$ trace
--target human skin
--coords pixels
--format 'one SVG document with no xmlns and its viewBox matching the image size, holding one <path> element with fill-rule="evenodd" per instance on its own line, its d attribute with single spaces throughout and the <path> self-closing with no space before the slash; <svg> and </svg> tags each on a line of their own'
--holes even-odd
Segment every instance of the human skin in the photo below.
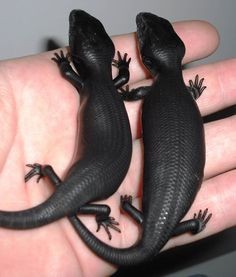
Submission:
<svg viewBox="0 0 236 277">
<path fill-rule="evenodd" d="M 29 208 L 45 201 L 54 190 L 48 179 L 41 179 L 38 184 L 35 177 L 25 184 L 24 175 L 30 170 L 24 165 L 31 163 L 51 164 L 62 179 L 72 163 L 78 137 L 77 131 L 79 103 L 79 96 L 74 87 L 61 77 L 59 70 L 56 64 L 52 62 L 53 52 L 46 52 L 38 55 L 0 62 L 0 132 L 1 136 L 0 147 L 0 210 L 20 210 Z M 91 252 L 83 243 L 73 229 L 66 217 L 53 223 L 36 229 L 19 231 L 0 228 L 0 262 L 1 276 L 39 276 L 63 276 L 108 276 L 115 272 L 116 267 L 105 262 Z M 232 116 L 228 118 L 205 124 L 206 146 L 206 164 L 204 181 L 193 205 L 185 218 L 192 218 L 193 214 L 200 209 L 208 208 L 213 215 L 205 230 L 196 236 L 185 234 L 168 242 L 165 249 L 203 238 L 228 228 L 236 224 L 236 212 L 231 208 L 235 206 L 236 184 L 236 150 L 235 146 L 236 136 L 236 117 Z M 105 242 L 113 246 L 124 247 L 132 245 L 138 238 L 139 228 L 126 213 L 120 213 L 120 196 L 126 194 L 133 196 L 135 204 L 140 207 L 142 180 L 142 150 L 140 116 L 142 101 L 126 103 L 132 130 L 133 142 L 133 156 L 128 174 L 117 192 L 108 199 L 100 202 L 109 204 L 112 210 L 112 215 L 120 224 L 121 234 L 114 231 L 110 242 L 104 230 L 100 230 L 97 236 Z M 205 78 L 204 84 L 207 88 L 197 102 L 203 116 L 213 113 L 236 103 L 236 60 L 232 59 L 184 70 L 184 78 L 187 84 L 188 80 L 194 78 L 196 74 Z M 186 21 L 173 24 L 175 29 L 186 45 L 186 54 L 184 60 L 184 64 L 203 58 L 214 52 L 218 45 L 219 40 L 217 32 L 213 26 L 205 22 L 199 21 Z M 130 66 L 131 77 L 130 82 L 131 87 L 150 83 L 149 77 L 139 58 L 135 33 L 112 37 L 116 47 L 121 53 L 127 52 L 132 60 Z M 93 216 L 79 216 L 91 231 L 96 232 L 96 223 Z"/>
</svg>

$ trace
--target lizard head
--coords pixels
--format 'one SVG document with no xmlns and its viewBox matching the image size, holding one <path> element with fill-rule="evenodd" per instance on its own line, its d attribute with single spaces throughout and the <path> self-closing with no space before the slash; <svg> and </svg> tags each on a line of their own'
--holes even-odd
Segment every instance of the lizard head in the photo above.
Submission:
<svg viewBox="0 0 236 277">
<path fill-rule="evenodd" d="M 80 64 L 82 63 L 87 66 L 93 66 L 100 65 L 100 60 L 103 64 L 106 63 L 111 64 L 114 53 L 115 52 L 113 43 L 104 28 L 100 21 L 95 18 L 84 11 L 80 10 L 72 10 L 69 17 L 69 45 L 72 59 L 76 68 L 76 64 Z"/>
<path fill-rule="evenodd" d="M 175 32 L 170 22 L 165 19 L 150 13 L 139 13 L 136 18 L 137 29 L 137 33 L 139 44 L 140 51 L 142 60 L 144 64 L 151 72 L 154 76 L 159 71 L 166 70 L 175 69 L 180 67 L 182 59 L 185 53 L 185 47 L 182 41 Z"/>
</svg>

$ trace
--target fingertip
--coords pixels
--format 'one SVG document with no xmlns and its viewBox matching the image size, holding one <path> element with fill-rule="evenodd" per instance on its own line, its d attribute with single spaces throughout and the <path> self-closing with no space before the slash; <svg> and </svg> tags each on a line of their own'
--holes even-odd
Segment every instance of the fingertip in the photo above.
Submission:
<svg viewBox="0 0 236 277">
<path fill-rule="evenodd" d="M 192 21 L 187 21 L 175 22 L 173 25 L 175 30 L 183 41 L 186 47 L 186 51 L 185 56 L 183 62 L 186 63 L 198 60 L 206 57 L 210 55 L 215 52 L 219 45 L 220 37 L 218 31 L 215 26 L 210 23 L 206 21 L 200 20 L 190 20 Z"/>
</svg>

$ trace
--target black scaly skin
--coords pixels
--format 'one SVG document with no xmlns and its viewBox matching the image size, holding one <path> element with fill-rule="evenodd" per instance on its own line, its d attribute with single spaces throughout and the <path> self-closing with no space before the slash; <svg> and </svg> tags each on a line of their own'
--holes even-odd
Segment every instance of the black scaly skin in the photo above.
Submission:
<svg viewBox="0 0 236 277">
<path fill-rule="evenodd" d="M 25 229 L 37 227 L 54 221 L 65 216 L 73 215 L 78 212 L 85 213 L 95 213 L 99 226 L 116 228 L 116 222 L 108 216 L 110 211 L 108 206 L 91 205 L 84 205 L 90 202 L 107 198 L 116 191 L 126 175 L 131 160 L 132 148 L 131 132 L 128 118 L 122 98 L 116 90 L 129 80 L 128 64 L 130 60 L 126 60 L 127 54 L 122 60 L 120 55 L 116 64 L 120 73 L 116 79 L 112 80 L 111 67 L 115 51 L 113 43 L 98 20 L 83 11 L 77 10 L 70 13 L 70 32 L 69 36 L 70 54 L 78 74 L 73 71 L 67 58 L 63 53 L 57 54 L 54 59 L 58 64 L 63 75 L 77 88 L 80 95 L 80 122 L 79 126 L 81 135 L 78 144 L 79 152 L 75 158 L 76 161 L 70 169 L 62 183 L 49 165 L 43 166 L 37 164 L 29 165 L 33 169 L 25 176 L 26 181 L 35 175 L 39 175 L 38 180 L 45 175 L 56 185 L 60 181 L 60 186 L 51 197 L 41 204 L 30 209 L 14 212 L 0 211 L 0 226 L 8 228 Z"/>
<path fill-rule="evenodd" d="M 123 93 L 126 100 L 140 99 L 145 96 L 143 107 L 142 117 L 144 152 L 144 169 L 142 213 L 131 205 L 132 199 L 127 196 L 121 198 L 122 206 L 138 223 L 142 224 L 142 235 L 140 240 L 133 246 L 123 249 L 114 248 L 100 241 L 88 230 L 76 216 L 69 218 L 82 239 L 92 251 L 105 260 L 118 265 L 132 265 L 144 262 L 155 257 L 171 236 L 178 235 L 189 231 L 195 234 L 203 230 L 211 217 L 207 210 L 201 211 L 191 220 L 179 223 L 192 204 L 202 181 L 205 162 L 205 149 L 203 123 L 199 110 L 192 96 L 200 94 L 205 89 L 202 85 L 203 79 L 199 80 L 197 75 L 194 83 L 190 80 L 190 89 L 185 86 L 182 75 L 181 62 L 185 52 L 185 48 L 183 43 L 174 31 L 170 23 L 164 19 L 148 13 L 142 13 L 137 16 L 137 31 L 141 55 L 143 62 L 155 78 L 152 87 L 144 87 Z"/>
</svg>

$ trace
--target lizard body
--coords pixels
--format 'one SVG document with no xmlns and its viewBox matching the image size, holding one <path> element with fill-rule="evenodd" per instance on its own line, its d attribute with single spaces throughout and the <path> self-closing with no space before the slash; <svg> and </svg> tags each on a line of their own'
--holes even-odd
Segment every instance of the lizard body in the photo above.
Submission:
<svg viewBox="0 0 236 277">
<path fill-rule="evenodd" d="M 122 197 L 122 206 L 142 227 L 142 235 L 135 245 L 127 248 L 114 248 L 102 242 L 91 233 L 76 216 L 69 218 L 78 234 L 91 250 L 103 259 L 118 265 L 132 265 L 141 263 L 154 258 L 169 239 L 173 236 L 190 231 L 194 234 L 203 230 L 210 219 L 212 214 L 207 214 L 207 209 L 190 220 L 179 223 L 191 206 L 202 182 L 205 162 L 205 147 L 203 123 L 200 113 L 192 95 L 199 96 L 204 89 L 202 85 L 203 79 L 196 78 L 194 83 L 190 81 L 190 88 L 187 88 L 183 80 L 181 64 L 185 51 L 185 46 L 168 21 L 164 19 L 149 13 L 140 13 L 137 17 L 137 32 L 141 56 L 144 64 L 150 71 L 154 77 L 154 82 L 152 86 L 139 88 L 129 91 L 123 91 L 124 100 L 131 100 L 144 98 L 142 114 L 144 153 L 144 167 L 142 213 L 132 206 L 130 197 Z"/>
<path fill-rule="evenodd" d="M 99 214 L 99 205 L 85 205 L 90 202 L 107 198 L 115 192 L 123 180 L 128 170 L 132 152 L 132 145 L 131 132 L 128 118 L 122 98 L 117 92 L 117 89 L 127 82 L 129 78 L 128 64 L 130 60 L 122 59 L 120 55 L 117 64 L 120 74 L 112 81 L 111 65 L 115 51 L 113 43 L 100 22 L 95 18 L 81 10 L 73 10 L 70 15 L 69 45 L 71 57 L 78 74 L 72 69 L 67 58 L 62 52 L 54 57 L 54 61 L 59 65 L 62 75 L 76 87 L 80 96 L 80 137 L 78 143 L 78 156 L 58 189 L 43 203 L 35 207 L 26 210 L 13 212 L 7 211 L 0 211 L 0 226 L 15 229 L 25 229 L 37 227 L 52 222 L 65 216 L 73 215 L 78 212 Z M 33 164 L 30 172 L 25 177 L 26 181 L 36 175 L 49 177 L 56 184 L 60 181 L 52 167 L 48 165 Z M 96 217 L 100 224 L 107 220 L 109 227 L 116 225 L 112 218 L 108 217 L 110 210 L 108 206 L 102 205 L 101 210 L 102 218 Z"/>
</svg>

